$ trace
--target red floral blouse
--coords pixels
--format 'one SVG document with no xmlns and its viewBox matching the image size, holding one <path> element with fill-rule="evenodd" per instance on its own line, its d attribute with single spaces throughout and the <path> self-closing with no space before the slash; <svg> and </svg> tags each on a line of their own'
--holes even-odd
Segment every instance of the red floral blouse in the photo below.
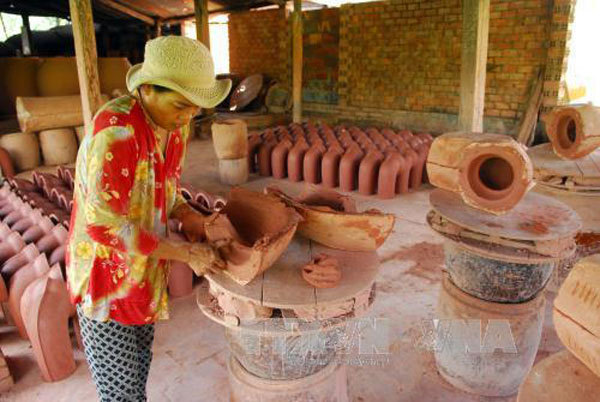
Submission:
<svg viewBox="0 0 600 402">
<path fill-rule="evenodd" d="M 152 323 L 159 319 L 168 318 L 167 299 L 167 280 L 170 262 L 149 256 L 158 244 L 158 238 L 166 234 L 168 216 L 178 205 L 185 202 L 178 189 L 188 135 L 187 127 L 169 133 L 164 158 L 156 137 L 138 100 L 131 96 L 124 96 L 110 102 L 99 111 L 93 122 L 93 131 L 84 137 L 77 155 L 74 199 L 66 257 L 68 286 L 73 303 L 80 303 L 86 316 L 99 321 L 112 320 L 129 326 Z"/>
</svg>

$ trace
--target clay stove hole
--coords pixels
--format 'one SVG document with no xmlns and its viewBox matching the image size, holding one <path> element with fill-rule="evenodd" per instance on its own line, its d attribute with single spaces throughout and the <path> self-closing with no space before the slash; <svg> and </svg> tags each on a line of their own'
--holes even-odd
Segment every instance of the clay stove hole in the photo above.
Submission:
<svg viewBox="0 0 600 402">
<path fill-rule="evenodd" d="M 514 182 L 514 174 L 513 169 L 509 162 L 501 157 L 485 155 L 476 159 L 472 166 L 474 167 L 469 174 L 470 184 L 473 190 L 479 197 L 490 200 L 497 200 L 503 198 L 510 189 Z"/>
<path fill-rule="evenodd" d="M 558 121 L 557 131 L 559 144 L 563 149 L 567 149 L 572 147 L 575 143 L 577 138 L 577 127 L 574 119 L 569 116 L 564 116 Z"/>
</svg>

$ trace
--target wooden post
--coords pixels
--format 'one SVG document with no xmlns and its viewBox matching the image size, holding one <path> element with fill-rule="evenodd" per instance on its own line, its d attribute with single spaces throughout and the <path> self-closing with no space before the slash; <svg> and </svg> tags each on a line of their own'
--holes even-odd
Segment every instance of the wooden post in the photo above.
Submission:
<svg viewBox="0 0 600 402">
<path fill-rule="evenodd" d="M 154 37 L 156 38 L 162 36 L 162 27 L 163 21 L 160 19 L 156 19 L 154 29 Z"/>
<path fill-rule="evenodd" d="M 32 35 L 29 20 L 29 16 L 23 13 L 22 18 L 22 27 L 21 31 L 22 47 L 22 51 L 24 56 L 30 56 L 33 54 L 32 39 Z"/>
<path fill-rule="evenodd" d="M 490 10 L 490 0 L 463 0 L 463 21 L 461 71 L 461 84 L 459 118 L 459 129 L 468 132 L 483 132 L 483 121 L 487 56 Z"/>
<path fill-rule="evenodd" d="M 302 0 L 294 0 L 294 10 L 292 16 L 293 53 L 293 85 L 292 89 L 293 101 L 293 122 L 297 123 L 301 122 L 302 116 L 302 107 L 301 103 L 302 99 L 302 55 L 303 49 L 302 36 L 303 32 L 302 21 L 302 13 L 301 8 L 302 4 Z"/>
<path fill-rule="evenodd" d="M 92 14 L 91 0 L 69 0 L 71 18 L 74 40 L 80 90 L 82 103 L 82 110 L 86 129 L 91 124 L 93 116 L 102 104 L 99 81 L 95 32 Z"/>
<path fill-rule="evenodd" d="M 210 40 L 208 15 L 208 9 L 207 0 L 194 0 L 195 21 L 196 27 L 196 34 L 197 40 L 201 42 L 210 50 Z"/>
</svg>

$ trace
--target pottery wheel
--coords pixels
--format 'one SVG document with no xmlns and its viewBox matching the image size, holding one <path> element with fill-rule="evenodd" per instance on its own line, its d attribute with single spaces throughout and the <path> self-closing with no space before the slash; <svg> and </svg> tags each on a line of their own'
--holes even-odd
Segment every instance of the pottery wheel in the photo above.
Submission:
<svg viewBox="0 0 600 402">
<path fill-rule="evenodd" d="M 576 212 L 563 203 L 550 197 L 531 192 L 527 193 L 515 208 L 503 215 L 494 215 L 466 205 L 458 194 L 440 189 L 435 189 L 430 196 L 430 202 L 434 211 L 452 223 L 475 232 L 490 236 L 516 240 L 537 242 L 542 241 L 550 241 L 572 237 L 581 229 L 581 222 Z"/>
<path fill-rule="evenodd" d="M 349 300 L 361 292 L 371 288 L 378 272 L 379 262 L 377 254 L 373 252 L 351 252 L 332 249 L 298 236 L 296 236 L 275 264 L 247 285 L 243 286 L 237 283 L 224 274 L 220 273 L 214 274 L 210 273 L 205 276 L 212 286 L 230 293 L 240 299 L 250 301 L 266 307 L 285 309 L 296 309 L 319 305 L 333 304 Z M 313 257 L 321 253 L 325 253 L 337 259 L 342 272 L 342 278 L 340 282 L 335 288 L 327 289 L 317 289 L 308 284 L 301 276 L 301 267 L 308 263 Z"/>
<path fill-rule="evenodd" d="M 528 150 L 528 154 L 534 167 L 534 177 L 539 186 L 541 185 L 564 190 L 600 195 L 600 148 L 585 157 L 573 160 L 563 160 L 554 153 L 550 144 L 546 143 L 533 147 Z"/>
</svg>

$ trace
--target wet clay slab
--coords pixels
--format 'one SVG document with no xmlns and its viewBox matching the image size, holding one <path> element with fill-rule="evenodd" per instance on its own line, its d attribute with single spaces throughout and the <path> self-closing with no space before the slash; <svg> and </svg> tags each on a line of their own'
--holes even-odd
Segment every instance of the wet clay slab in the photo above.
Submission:
<svg viewBox="0 0 600 402">
<path fill-rule="evenodd" d="M 491 236 L 518 240 L 539 241 L 547 241 L 574 236 L 581 228 L 581 220 L 574 211 L 563 203 L 550 197 L 534 193 L 528 193 L 515 208 L 503 215 L 499 216 L 487 213 L 469 206 L 464 203 L 459 195 L 445 190 L 437 189 L 430 194 L 430 202 L 434 210 L 451 222 L 468 229 Z"/>
<path fill-rule="evenodd" d="M 560 401 L 579 402 L 588 402 L 597 400 L 600 387 L 600 379 L 567 350 L 563 350 L 546 358 L 534 366 L 521 386 L 518 393 L 517 402 L 556 402 Z"/>
</svg>

